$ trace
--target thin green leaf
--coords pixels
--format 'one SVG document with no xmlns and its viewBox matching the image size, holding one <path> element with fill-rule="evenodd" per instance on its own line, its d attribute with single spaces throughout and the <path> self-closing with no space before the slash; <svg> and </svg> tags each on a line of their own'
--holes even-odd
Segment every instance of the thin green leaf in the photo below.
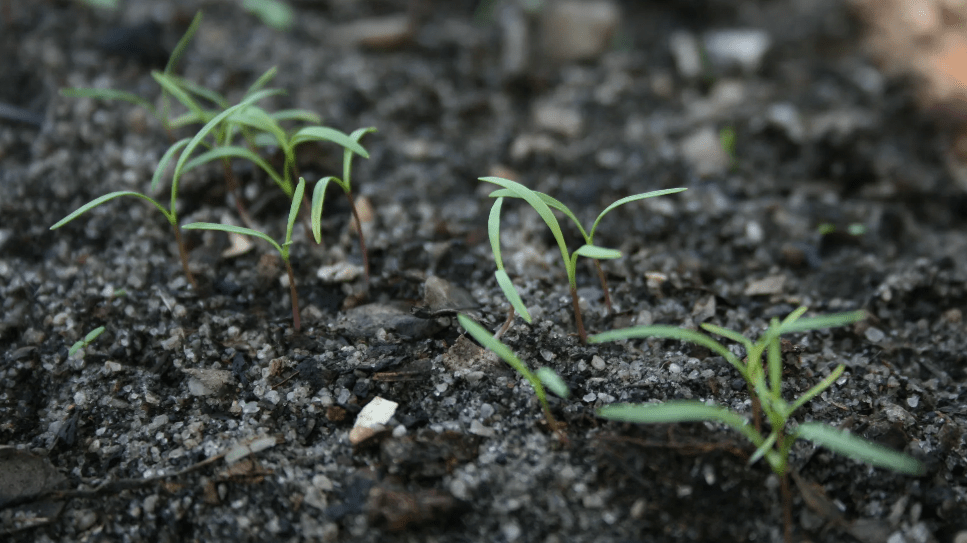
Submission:
<svg viewBox="0 0 967 543">
<path fill-rule="evenodd" d="M 249 87 L 244 96 L 244 97 L 248 97 L 261 90 L 277 75 L 278 68 L 274 66 L 267 70 Z"/>
<path fill-rule="evenodd" d="M 532 319 L 508 274 L 502 269 L 498 269 L 495 274 L 498 284 L 513 308 L 527 323 L 531 323 Z"/>
<path fill-rule="evenodd" d="M 254 14 L 265 24 L 279 31 L 285 31 L 291 28 L 294 18 L 294 10 L 286 2 L 279 0 L 244 0 L 243 7 Z"/>
<path fill-rule="evenodd" d="M 831 386 L 845 371 L 845 366 L 841 364 L 828 376 L 819 383 L 810 388 L 807 392 L 802 395 L 789 406 L 788 411 L 785 415 L 787 418 L 796 410 Z"/>
<path fill-rule="evenodd" d="M 535 194 L 548 206 L 561 212 L 571 220 L 579 230 L 582 236 L 587 244 L 592 244 L 592 240 L 589 237 L 578 219 L 568 207 L 558 200 L 542 192 L 534 191 Z M 490 197 L 509 197 L 520 198 L 516 193 L 508 189 L 499 189 L 489 194 Z"/>
<path fill-rule="evenodd" d="M 290 142 L 293 147 L 309 141 L 329 141 L 337 144 L 356 153 L 365 158 L 369 158 L 368 152 L 357 142 L 352 140 L 349 136 L 342 132 L 328 127 L 316 126 L 311 126 L 300 129 L 293 137 Z"/>
<path fill-rule="evenodd" d="M 781 324 L 783 325 L 787 325 L 799 319 L 809 309 L 805 306 L 800 306 L 784 318 Z"/>
<path fill-rule="evenodd" d="M 151 72 L 152 76 L 165 91 L 170 94 L 196 117 L 200 119 L 205 117 L 205 109 L 196 101 L 168 75 L 162 72 L 156 70 Z"/>
<path fill-rule="evenodd" d="M 495 201 L 491 209 L 488 219 L 488 235 L 497 269 L 504 270 L 500 245 L 500 214 L 503 201 L 503 197 L 498 197 Z"/>
<path fill-rule="evenodd" d="M 173 129 L 181 128 L 193 124 L 204 124 L 218 113 L 213 110 L 205 110 L 202 116 L 197 115 L 195 112 L 187 112 L 174 118 L 169 120 L 167 124 L 168 128 Z"/>
<path fill-rule="evenodd" d="M 266 133 L 272 134 L 275 138 L 278 145 L 286 155 L 289 160 L 291 153 L 291 148 L 289 144 L 288 138 L 283 128 L 266 111 L 259 107 L 254 105 L 237 112 L 228 119 L 228 122 L 239 125 L 247 126 Z"/>
<path fill-rule="evenodd" d="M 261 232 L 248 228 L 231 225 L 202 222 L 196 222 L 183 225 L 182 229 L 190 230 L 194 229 L 205 230 L 213 230 L 250 236 L 259 238 L 268 242 L 279 251 L 280 254 L 284 254 L 283 248 L 273 239 L 269 236 Z"/>
<path fill-rule="evenodd" d="M 317 124 L 321 122 L 321 117 L 314 112 L 303 109 L 285 109 L 270 113 L 271 117 L 277 122 L 292 121 L 299 121 L 313 123 Z"/>
<path fill-rule="evenodd" d="M 176 182 L 183 173 L 183 169 L 188 159 L 205 137 L 227 118 L 243 108 L 248 107 L 253 103 L 272 95 L 279 94 L 279 91 L 269 90 L 254 93 L 246 98 L 238 104 L 227 109 L 213 118 L 203 127 L 196 134 L 187 145 L 184 151 L 181 155 L 176 165 L 173 178 Z"/>
<path fill-rule="evenodd" d="M 252 143 L 257 147 L 278 147 L 278 141 L 274 135 L 263 132 L 258 132 L 253 136 Z"/>
<path fill-rule="evenodd" d="M 496 177 L 481 177 L 479 180 L 497 185 L 509 190 L 519 198 L 523 199 L 535 209 L 548 226 L 557 242 L 564 262 L 567 267 L 569 283 L 574 283 L 574 273 L 569 254 L 559 223 L 548 205 L 540 198 L 536 192 L 516 182 L 507 179 Z"/>
<path fill-rule="evenodd" d="M 96 328 L 87 334 L 84 339 L 85 344 L 88 344 L 98 337 L 104 332 L 105 328 L 104 325 Z"/>
<path fill-rule="evenodd" d="M 285 241 L 286 245 L 291 243 L 293 228 L 300 209 L 304 194 L 306 184 L 304 178 L 300 178 L 298 184 L 293 195 L 287 224 Z"/>
<path fill-rule="evenodd" d="M 632 195 L 618 200 L 607 207 L 598 216 L 593 224 L 587 239 L 593 240 L 594 234 L 600 222 L 607 213 L 620 206 L 625 204 L 643 199 L 685 191 L 687 188 L 674 188 L 672 189 L 665 189 Z"/>
<path fill-rule="evenodd" d="M 200 25 L 202 21 L 203 15 L 200 10 L 196 15 L 183 36 L 179 40 L 173 50 L 164 70 L 165 73 L 171 73 L 184 54 L 189 44 Z"/>
<path fill-rule="evenodd" d="M 772 431 L 766 438 L 757 448 L 747 461 L 747 465 L 753 465 L 760 459 L 766 456 L 769 452 L 773 450 L 775 444 L 778 438 L 778 432 Z"/>
<path fill-rule="evenodd" d="M 100 335 L 104 332 L 105 326 L 101 326 L 96 328 L 87 334 L 83 339 L 76 342 L 73 345 L 69 350 L 68 356 L 72 356 L 81 349 L 86 347 Z"/>
<path fill-rule="evenodd" d="M 84 88 L 65 88 L 60 90 L 60 94 L 65 97 L 82 98 L 92 98 L 106 100 L 114 100 L 128 102 L 143 107 L 149 111 L 153 116 L 158 117 L 158 113 L 153 105 L 143 98 L 133 93 L 112 89 Z"/>
<path fill-rule="evenodd" d="M 539 400 L 546 405 L 546 395 L 541 380 L 504 344 L 495 338 L 484 328 L 472 319 L 462 313 L 458 315 L 458 320 L 462 327 L 477 341 L 485 348 L 494 352 L 531 383 Z"/>
<path fill-rule="evenodd" d="M 822 423 L 814 422 L 807 422 L 799 425 L 796 432 L 797 437 L 811 441 L 850 458 L 879 467 L 902 473 L 919 476 L 925 474 L 925 468 L 922 463 L 910 456 L 890 449 Z"/>
<path fill-rule="evenodd" d="M 286 192 L 287 196 L 291 196 L 291 186 L 287 188 L 282 177 L 260 156 L 247 148 L 239 146 L 226 146 L 214 148 L 198 155 L 186 163 L 182 171 L 184 173 L 206 163 L 223 158 L 239 158 L 247 160 L 254 163 L 264 171 Z"/>
<path fill-rule="evenodd" d="M 541 367 L 536 370 L 536 375 L 541 381 L 545 387 L 556 395 L 564 399 L 568 398 L 570 394 L 570 390 L 565 382 L 554 370 L 547 367 Z"/>
<path fill-rule="evenodd" d="M 844 326 L 864 320 L 867 316 L 867 312 L 863 310 L 806 318 L 800 319 L 790 323 L 781 325 L 780 330 L 781 334 L 809 331 L 812 330 Z"/>
<path fill-rule="evenodd" d="M 164 75 L 173 82 L 186 91 L 203 98 L 213 104 L 217 105 L 221 109 L 225 109 L 231 105 L 223 95 L 182 77 L 171 74 Z"/>
<path fill-rule="evenodd" d="M 634 339 L 656 337 L 681 340 L 705 347 L 723 357 L 739 370 L 742 375 L 746 377 L 746 369 L 743 363 L 721 343 L 699 332 L 666 325 L 653 325 L 649 326 L 639 326 L 609 331 L 589 336 L 588 344 L 601 343 L 626 339 Z"/>
<path fill-rule="evenodd" d="M 769 374 L 769 384 L 773 398 L 781 398 L 782 362 L 782 358 L 780 346 L 780 339 L 777 337 L 768 343 L 767 348 L 767 359 Z"/>
<path fill-rule="evenodd" d="M 721 406 L 710 406 L 698 401 L 690 400 L 676 400 L 658 404 L 614 404 L 602 407 L 597 410 L 597 416 L 611 420 L 636 423 L 673 423 L 715 421 L 723 423 L 746 436 L 754 445 L 758 446 L 762 444 L 764 440 L 760 434 L 751 426 L 745 418 Z"/>
<path fill-rule="evenodd" d="M 171 145 L 162 157 L 157 166 L 152 177 L 152 179 L 150 187 L 151 191 L 156 191 L 160 183 L 161 177 L 162 177 L 175 154 L 182 150 L 187 145 L 190 140 L 189 138 L 184 138 Z"/>
<path fill-rule="evenodd" d="M 343 163 L 343 181 L 347 186 L 351 187 L 351 166 L 354 152 L 348 148 L 344 150 Z M 349 136 L 350 139 L 358 144 L 360 140 L 365 134 L 378 131 L 375 127 L 359 128 L 352 132 Z M 368 153 L 365 157 L 368 158 Z"/>
<path fill-rule="evenodd" d="M 321 243 L 321 220 L 323 209 L 325 193 L 330 182 L 334 182 L 346 191 L 347 189 L 342 184 L 341 180 L 332 176 L 328 176 L 318 180 L 314 187 L 311 206 L 311 212 L 310 219 L 311 227 L 316 243 Z"/>
<path fill-rule="evenodd" d="M 623 255 L 620 251 L 592 245 L 583 245 L 576 250 L 573 254 L 589 258 L 601 260 L 610 259 L 615 259 L 619 258 Z"/>
<path fill-rule="evenodd" d="M 78 340 L 73 344 L 68 353 L 68 357 L 71 357 L 81 349 L 86 346 L 83 340 Z"/>
<path fill-rule="evenodd" d="M 701 325 L 702 328 L 710 333 L 725 337 L 742 345 L 748 353 L 752 348 L 753 343 L 739 333 L 731 330 L 708 323 L 706 323 Z"/>
<path fill-rule="evenodd" d="M 169 212 L 156 201 L 148 196 L 140 193 L 128 191 L 119 191 L 106 194 L 91 201 L 76 210 L 50 227 L 50 230 L 57 229 L 75 219 L 80 215 L 97 206 L 110 200 L 123 196 L 134 196 L 145 200 L 152 204 L 159 209 L 172 224 L 175 224 Z"/>
</svg>

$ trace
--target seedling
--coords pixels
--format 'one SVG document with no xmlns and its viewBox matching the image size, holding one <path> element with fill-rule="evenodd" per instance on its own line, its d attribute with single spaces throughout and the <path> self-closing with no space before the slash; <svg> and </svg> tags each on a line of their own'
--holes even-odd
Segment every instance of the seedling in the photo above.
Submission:
<svg viewBox="0 0 967 543">
<path fill-rule="evenodd" d="M 509 278 L 501 279 L 503 268 L 500 256 L 499 243 L 499 215 L 503 197 L 513 197 L 523 199 L 535 209 L 550 229 L 559 247 L 564 262 L 569 284 L 576 324 L 580 338 L 583 343 L 587 343 L 587 334 L 584 327 L 577 292 L 576 273 L 577 257 L 582 256 L 593 259 L 597 267 L 609 310 L 611 305 L 606 279 L 598 261 L 604 259 L 614 259 L 622 256 L 620 251 L 601 247 L 594 245 L 594 235 L 601 220 L 610 211 L 624 204 L 646 198 L 684 191 L 686 188 L 667 189 L 629 196 L 616 201 L 599 214 L 589 231 L 585 230 L 573 212 L 559 201 L 547 195 L 530 189 L 513 181 L 497 177 L 484 177 L 479 180 L 499 185 L 504 189 L 495 191 L 489 196 L 497 198 L 491 212 L 488 228 L 495 259 L 498 263 L 498 282 L 514 308 L 526 316 L 526 310 L 522 311 L 523 306 Z M 573 221 L 581 233 L 586 243 L 572 253 L 569 252 L 559 223 L 551 208 L 558 210 Z"/>
<path fill-rule="evenodd" d="M 632 202 L 653 197 L 681 192 L 687 190 L 686 188 L 674 188 L 653 191 L 632 195 L 621 199 L 613 203 L 598 215 L 590 229 L 586 231 L 576 216 L 566 205 L 554 198 L 544 193 L 533 191 L 542 201 L 550 207 L 561 212 L 575 224 L 588 246 L 594 246 L 594 235 L 598 226 L 605 215 L 619 206 Z M 592 258 L 600 280 L 604 294 L 605 300 L 609 313 L 613 312 L 612 303 L 606 278 L 598 258 Z M 518 197 L 513 191 L 506 189 L 493 192 L 491 197 Z M 493 224 L 491 224 L 491 232 L 493 232 Z M 498 217 L 498 229 L 499 227 L 499 215 Z"/>
<path fill-rule="evenodd" d="M 564 438 L 563 431 L 552 415 L 545 390 L 545 386 L 560 397 L 565 399 L 569 396 L 570 392 L 567 386 L 558 374 L 548 367 L 541 367 L 534 373 L 514 354 L 508 346 L 492 336 L 485 328 L 464 314 L 458 314 L 458 320 L 462 327 L 476 340 L 486 348 L 494 352 L 519 373 L 531 384 L 541 405 L 547 422 L 550 428 Z"/>
<path fill-rule="evenodd" d="M 183 226 L 184 229 L 196 229 L 221 231 L 255 237 L 265 240 L 278 250 L 286 266 L 289 282 L 293 319 L 293 327 L 297 333 L 300 329 L 301 323 L 299 311 L 299 304 L 295 278 L 290 259 L 290 246 L 292 242 L 292 230 L 301 205 L 305 189 L 305 180 L 300 178 L 292 199 L 286 229 L 285 239 L 281 245 L 266 234 L 252 229 L 238 226 L 203 222 L 191 223 Z"/>
<path fill-rule="evenodd" d="M 358 154 L 367 159 L 370 155 L 357 143 L 365 134 L 376 131 L 375 127 L 364 128 L 358 129 L 348 136 L 348 141 L 344 141 L 340 138 L 336 138 L 335 130 L 314 127 L 318 129 L 300 137 L 298 133 L 292 140 L 296 142 L 307 141 L 307 138 L 325 138 L 340 144 L 345 148 L 343 158 L 343 179 L 331 176 L 321 178 L 316 184 L 313 191 L 311 210 L 311 222 L 313 236 L 317 243 L 321 243 L 321 218 L 326 190 L 330 182 L 336 183 L 343 191 L 348 199 L 349 205 L 357 226 L 360 248 L 364 264 L 365 277 L 368 284 L 370 277 L 370 268 L 363 230 L 363 225 L 354 202 L 351 184 L 351 169 L 353 154 Z M 323 133 L 322 130 L 332 131 L 334 133 Z M 299 133 L 308 131 L 304 129 Z"/>
<path fill-rule="evenodd" d="M 162 108 L 160 112 L 153 104 L 136 94 L 112 89 L 88 88 L 75 88 L 61 89 L 61 95 L 68 97 L 87 97 L 96 99 L 125 101 L 143 107 L 153 116 L 158 119 L 169 133 L 178 126 L 182 126 L 186 119 L 176 122 L 169 118 L 169 102 L 167 94 L 167 88 L 162 89 Z M 202 12 L 198 12 L 185 33 L 175 47 L 163 72 L 156 72 L 169 77 L 186 50 L 188 45 L 201 23 L 202 17 Z M 184 105 L 190 109 L 189 104 Z"/>
<path fill-rule="evenodd" d="M 96 328 L 90 332 L 82 339 L 74 343 L 72 347 L 69 350 L 68 357 L 73 357 L 75 354 L 89 346 L 92 342 L 104 332 L 105 326 L 101 326 Z"/>
<path fill-rule="evenodd" d="M 193 287 L 197 288 L 197 284 L 189 268 L 187 251 L 181 235 L 176 207 L 179 180 L 182 173 L 199 164 L 197 160 L 192 163 L 186 164 L 188 156 L 192 150 L 196 148 L 204 136 L 226 118 L 253 103 L 277 92 L 270 90 L 262 90 L 253 93 L 240 103 L 227 109 L 215 117 L 192 139 L 182 139 L 172 145 L 163 156 L 156 169 L 151 185 L 153 190 L 160 182 L 160 178 L 176 154 L 181 153 L 176 167 L 171 186 L 169 207 L 167 209 L 157 201 L 142 193 L 130 191 L 120 191 L 112 192 L 97 198 L 79 208 L 60 221 L 51 226 L 51 230 L 59 228 L 89 210 L 106 202 L 122 196 L 132 196 L 140 198 L 155 206 L 165 217 L 172 226 L 185 275 Z"/>
<path fill-rule="evenodd" d="M 702 421 L 721 422 L 745 436 L 757 448 L 749 460 L 750 465 L 763 457 L 782 482 L 786 542 L 791 541 L 791 499 L 788 480 L 789 456 L 793 443 L 801 437 L 843 455 L 875 466 L 915 475 L 923 474 L 923 465 L 910 456 L 896 452 L 840 430 L 827 424 L 816 422 L 803 422 L 790 429 L 788 422 L 795 411 L 830 387 L 846 370 L 842 363 L 825 378 L 794 401 L 788 403 L 781 395 L 782 362 L 780 335 L 846 325 L 864 319 L 865 311 L 858 311 L 801 319 L 807 308 L 801 307 L 780 321 L 774 318 L 763 335 L 755 343 L 736 332 L 710 324 L 701 325 L 707 332 L 727 338 L 742 345 L 747 355 L 746 360 L 741 360 L 720 342 L 700 332 L 662 325 L 634 327 L 597 334 L 588 339 L 591 344 L 635 338 L 657 337 L 682 340 L 704 347 L 723 357 L 738 370 L 749 387 L 754 411 L 763 410 L 771 427 L 765 436 L 758 424 L 750 425 L 744 416 L 721 406 L 709 405 L 699 401 L 671 401 L 660 404 L 619 404 L 606 406 L 598 410 L 598 416 L 613 420 L 642 423 L 673 423 Z"/>
<path fill-rule="evenodd" d="M 495 334 L 495 338 L 502 336 L 511 325 L 516 310 L 527 323 L 531 323 L 532 319 L 510 278 L 504 268 L 500 246 L 500 213 L 504 197 L 497 197 L 489 215 L 488 224 L 488 232 L 492 250 L 497 268 L 495 275 L 497 282 L 511 305 L 507 319 L 499 331 Z"/>
</svg>

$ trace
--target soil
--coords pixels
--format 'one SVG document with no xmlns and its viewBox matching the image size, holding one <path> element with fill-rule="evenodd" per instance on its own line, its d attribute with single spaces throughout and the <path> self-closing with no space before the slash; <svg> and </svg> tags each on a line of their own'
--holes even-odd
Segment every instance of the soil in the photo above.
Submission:
<svg viewBox="0 0 967 543">
<path fill-rule="evenodd" d="M 585 324 L 592 333 L 651 322 L 690 327 L 709 322 L 753 336 L 802 304 L 814 315 L 865 308 L 870 318 L 850 327 L 790 336 L 785 392 L 790 399 L 845 363 L 845 376 L 793 418 L 826 422 L 919 458 L 928 468 L 919 478 L 875 469 L 800 441 L 794 448 L 794 537 L 801 541 L 923 542 L 963 540 L 967 526 L 967 384 L 967 194 L 954 173 L 946 121 L 918 110 L 913 81 L 884 76 L 863 53 L 861 26 L 843 2 L 784 0 L 621 1 L 618 30 L 608 49 L 589 61 L 548 58 L 533 41 L 518 64 L 509 63 L 508 13 L 534 33 L 536 17 L 510 7 L 487 17 L 473 1 L 293 2 L 297 19 L 289 32 L 273 31 L 233 2 L 128 0 L 115 12 L 54 0 L 2 3 L 0 101 L 29 114 L 0 118 L 0 373 L 0 442 L 4 443 L 2 533 L 10 541 L 782 541 L 779 480 L 761 463 L 746 465 L 754 447 L 715 424 L 636 426 L 598 420 L 595 407 L 691 397 L 749 412 L 749 399 L 733 368 L 706 350 L 663 339 L 584 346 L 578 341 L 559 250 L 541 219 L 519 201 L 503 203 L 503 259 L 534 319 L 516 321 L 502 339 L 533 369 L 544 364 L 562 375 L 573 394 L 551 400 L 566 440 L 548 428 L 528 382 L 463 336 L 454 319 L 413 317 L 429 279 L 474 302 L 473 316 L 495 331 L 507 315 L 486 231 L 492 187 L 476 178 L 496 173 L 557 197 L 588 222 L 609 203 L 633 193 L 681 186 L 688 191 L 623 206 L 604 219 L 595 242 L 622 250 L 623 258 L 604 263 L 616 311 L 608 315 L 594 268 L 579 264 L 577 277 Z M 259 241 L 241 256 L 221 256 L 230 243 L 224 233 L 185 231 L 198 290 L 184 278 L 170 226 L 154 209 L 133 198 L 113 200 L 54 232 L 49 226 L 94 197 L 116 190 L 147 190 L 152 173 L 171 140 L 157 120 L 131 104 L 62 97 L 60 88 L 97 86 L 131 91 L 157 103 L 161 92 L 151 76 L 200 7 L 205 20 L 177 73 L 237 100 L 263 71 L 278 66 L 273 86 L 289 91 L 265 106 L 314 110 L 336 129 L 379 128 L 362 141 L 371 154 L 353 169 L 373 271 L 371 282 L 319 278 L 324 266 L 357 275 L 362 260 L 348 204 L 334 191 L 327 198 L 321 246 L 295 228 L 292 258 L 302 309 L 302 329 L 293 330 L 285 268 L 271 247 Z M 770 37 L 765 55 L 743 68 L 707 55 L 691 74 L 675 46 L 720 30 L 752 28 Z M 238 220 L 218 167 L 188 173 L 179 193 L 180 222 Z M 234 167 L 252 221 L 278 240 L 284 231 L 288 200 L 265 176 L 240 161 Z M 383 430 L 353 446 L 349 439 L 359 411 L 377 397 L 399 404 Z M 341 150 L 319 144 L 300 151 L 299 169 L 308 180 L 340 173 Z M 353 46 L 358 24 L 400 14 L 412 21 L 411 32 Z M 68 357 L 70 346 L 100 325 L 106 329 L 80 356 Z M 736 133 L 733 157 L 717 143 L 723 128 Z M 53 487 L 61 493 L 27 505 L 32 494 Z M 33 486 L 12 487 L 12 476 L 28 474 Z M 580 234 L 567 228 L 572 250 Z M 245 456 L 229 465 L 223 453 Z"/>
</svg>

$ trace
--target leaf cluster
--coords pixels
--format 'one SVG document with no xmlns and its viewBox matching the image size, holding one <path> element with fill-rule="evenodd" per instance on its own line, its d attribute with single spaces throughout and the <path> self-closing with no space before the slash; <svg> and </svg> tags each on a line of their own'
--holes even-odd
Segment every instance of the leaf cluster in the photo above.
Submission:
<svg viewBox="0 0 967 543">
<path fill-rule="evenodd" d="M 773 319 L 768 329 L 754 342 L 736 332 L 710 324 L 701 325 L 705 331 L 741 344 L 747 354 L 743 361 L 719 341 L 701 332 L 663 325 L 634 327 L 596 334 L 588 339 L 591 344 L 635 338 L 658 337 L 686 341 L 706 348 L 726 359 L 740 374 L 746 383 L 755 402 L 765 414 L 770 426 L 768 434 L 753 425 L 742 415 L 726 408 L 695 401 L 672 401 L 659 404 L 621 404 L 606 406 L 598 410 L 598 415 L 607 419 L 644 423 L 661 423 L 707 421 L 723 423 L 745 436 L 757 448 L 749 460 L 750 464 L 764 457 L 775 474 L 782 476 L 787 473 L 791 446 L 799 438 L 808 440 L 851 458 L 903 473 L 920 474 L 923 470 L 922 464 L 916 460 L 825 424 L 816 422 L 804 422 L 791 429 L 789 423 L 794 412 L 826 390 L 842 376 L 846 366 L 840 364 L 825 378 L 790 403 L 782 397 L 782 355 L 780 347 L 780 335 L 847 325 L 865 318 L 866 312 L 858 311 L 806 318 L 801 318 L 808 309 L 800 307 L 781 321 Z"/>
<path fill-rule="evenodd" d="M 621 258 L 621 251 L 595 245 L 594 236 L 604 216 L 616 208 L 625 204 L 648 198 L 680 192 L 688 189 L 682 188 L 658 190 L 625 197 L 611 204 L 599 214 L 589 229 L 585 229 L 575 214 L 563 203 L 547 194 L 536 191 L 514 181 L 498 177 L 483 177 L 479 180 L 503 187 L 489 194 L 495 199 L 489 216 L 488 233 L 497 269 L 495 273 L 497 282 L 514 309 L 530 324 L 531 318 L 503 265 L 500 247 L 500 211 L 505 198 L 517 198 L 525 201 L 536 211 L 548 227 L 557 243 L 565 267 L 579 334 L 582 342 L 586 342 L 587 335 L 584 329 L 577 296 L 576 270 L 578 256 L 592 259 L 598 268 L 602 286 L 610 306 L 607 283 L 599 265 L 600 260 Z M 568 249 L 561 226 L 553 210 L 559 211 L 576 226 L 585 243 L 572 252 Z"/>
</svg>

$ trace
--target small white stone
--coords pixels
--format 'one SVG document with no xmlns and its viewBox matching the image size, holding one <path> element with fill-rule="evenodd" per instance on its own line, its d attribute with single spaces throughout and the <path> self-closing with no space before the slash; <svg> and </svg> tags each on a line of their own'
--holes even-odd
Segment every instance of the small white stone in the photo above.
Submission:
<svg viewBox="0 0 967 543">
<path fill-rule="evenodd" d="M 913 395 L 915 396 L 910 396 L 906 401 L 908 405 L 912 408 L 916 408 L 918 406 L 920 398 L 919 396 Z"/>
<path fill-rule="evenodd" d="M 870 327 L 865 331 L 864 335 L 870 342 L 875 343 L 879 343 L 885 339 L 885 333 L 881 330 L 875 327 Z"/>
<path fill-rule="evenodd" d="M 606 365 L 604 360 L 598 355 L 594 355 L 591 360 L 591 364 L 595 369 L 600 371 L 605 369 Z"/>
<path fill-rule="evenodd" d="M 386 424 L 393 416 L 399 404 L 395 402 L 379 397 L 376 397 L 365 406 L 357 416 L 354 426 L 354 428 L 362 427 L 371 428 Z"/>
<path fill-rule="evenodd" d="M 317 278 L 324 282 L 329 284 L 350 282 L 355 280 L 363 274 L 364 270 L 362 266 L 357 266 L 345 262 L 333 265 L 320 267 L 317 273 Z"/>
<path fill-rule="evenodd" d="M 484 437 L 492 437 L 495 433 L 493 429 L 484 425 L 478 420 L 471 421 L 469 432 L 473 434 Z"/>
<path fill-rule="evenodd" d="M 701 73 L 702 69 L 701 51 L 698 42 L 691 33 L 684 31 L 677 31 L 671 35 L 669 42 L 669 46 L 671 53 L 679 72 L 683 77 L 690 78 L 698 77 Z"/>
<path fill-rule="evenodd" d="M 704 41 L 710 59 L 715 63 L 726 66 L 737 65 L 748 74 L 758 69 L 765 54 L 771 46 L 771 38 L 765 31 L 758 29 L 734 29 L 711 32 L 706 35 Z"/>
</svg>

